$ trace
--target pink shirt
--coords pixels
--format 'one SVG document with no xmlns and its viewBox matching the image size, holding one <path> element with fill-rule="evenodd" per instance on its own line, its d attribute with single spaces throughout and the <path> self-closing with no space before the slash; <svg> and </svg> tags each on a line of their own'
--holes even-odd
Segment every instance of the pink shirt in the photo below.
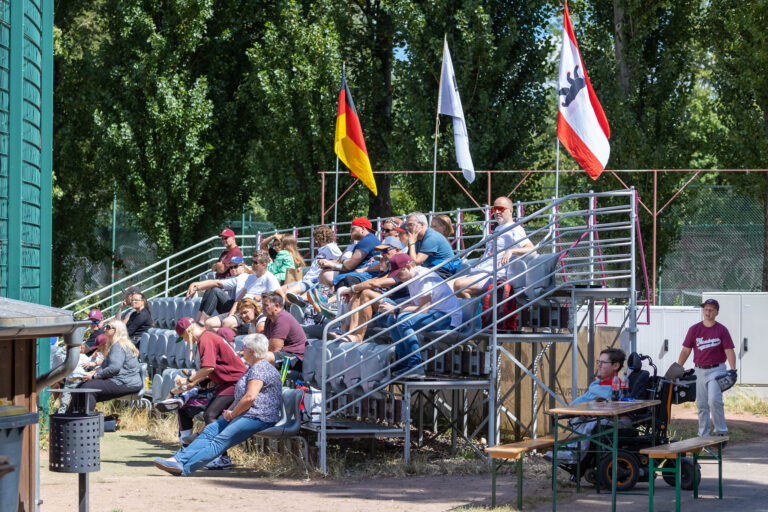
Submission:
<svg viewBox="0 0 768 512">
<path fill-rule="evenodd" d="M 702 321 L 690 327 L 682 346 L 693 349 L 694 357 L 694 364 L 697 366 L 708 366 L 721 364 L 726 361 L 725 349 L 734 349 L 734 345 L 728 330 L 721 324 L 716 322 L 714 326 L 710 327 L 705 327 Z"/>
</svg>

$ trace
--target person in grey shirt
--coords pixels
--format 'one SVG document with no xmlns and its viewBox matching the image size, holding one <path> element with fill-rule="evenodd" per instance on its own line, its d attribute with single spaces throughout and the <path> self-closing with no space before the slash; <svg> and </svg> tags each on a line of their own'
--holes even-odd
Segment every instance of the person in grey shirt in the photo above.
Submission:
<svg viewBox="0 0 768 512">
<path fill-rule="evenodd" d="M 82 376 L 83 382 L 78 388 L 83 389 L 94 389 L 98 392 L 88 394 L 88 410 L 93 411 L 97 402 L 105 401 L 138 392 L 143 385 L 138 359 L 138 350 L 128 336 L 126 325 L 121 321 L 112 319 L 105 327 L 105 334 L 107 338 L 106 358 L 99 368 Z"/>
</svg>

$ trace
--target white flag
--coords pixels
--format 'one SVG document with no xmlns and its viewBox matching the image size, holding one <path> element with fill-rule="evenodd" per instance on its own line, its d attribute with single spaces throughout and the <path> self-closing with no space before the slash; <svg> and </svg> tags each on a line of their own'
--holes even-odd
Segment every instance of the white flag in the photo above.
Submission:
<svg viewBox="0 0 768 512">
<path fill-rule="evenodd" d="M 474 168 L 469 150 L 467 130 L 455 75 L 447 43 L 445 40 L 444 45 L 444 52 L 440 86 L 441 90 L 438 113 L 452 116 L 455 141 L 456 158 L 466 180 L 471 183 L 475 180 Z"/>
</svg>

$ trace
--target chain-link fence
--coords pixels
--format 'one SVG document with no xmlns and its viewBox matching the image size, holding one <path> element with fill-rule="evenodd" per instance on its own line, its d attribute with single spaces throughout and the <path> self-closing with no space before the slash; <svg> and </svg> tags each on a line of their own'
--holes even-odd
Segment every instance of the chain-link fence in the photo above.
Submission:
<svg viewBox="0 0 768 512">
<path fill-rule="evenodd" d="M 679 220 L 681 224 L 679 235 L 665 259 L 659 276 L 658 291 L 660 305 L 699 305 L 703 291 L 760 291 L 763 254 L 763 214 L 759 202 L 740 193 L 732 187 L 707 187 L 699 190 L 692 201 L 696 203 L 691 210 L 697 212 L 689 218 Z"/>
</svg>

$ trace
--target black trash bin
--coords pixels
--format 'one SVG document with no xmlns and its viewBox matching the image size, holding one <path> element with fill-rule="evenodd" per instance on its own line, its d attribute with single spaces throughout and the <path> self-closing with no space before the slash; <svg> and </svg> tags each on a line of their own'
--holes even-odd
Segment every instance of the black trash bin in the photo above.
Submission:
<svg viewBox="0 0 768 512">
<path fill-rule="evenodd" d="M 50 390 L 54 392 L 67 392 L 72 393 L 70 408 L 65 414 L 50 414 L 49 453 L 49 470 L 53 472 L 72 473 L 79 473 L 79 511 L 88 511 L 88 473 L 100 471 L 100 439 L 104 434 L 104 423 L 103 414 L 88 410 L 87 394 L 98 391 L 94 389 L 76 389 Z"/>
</svg>

